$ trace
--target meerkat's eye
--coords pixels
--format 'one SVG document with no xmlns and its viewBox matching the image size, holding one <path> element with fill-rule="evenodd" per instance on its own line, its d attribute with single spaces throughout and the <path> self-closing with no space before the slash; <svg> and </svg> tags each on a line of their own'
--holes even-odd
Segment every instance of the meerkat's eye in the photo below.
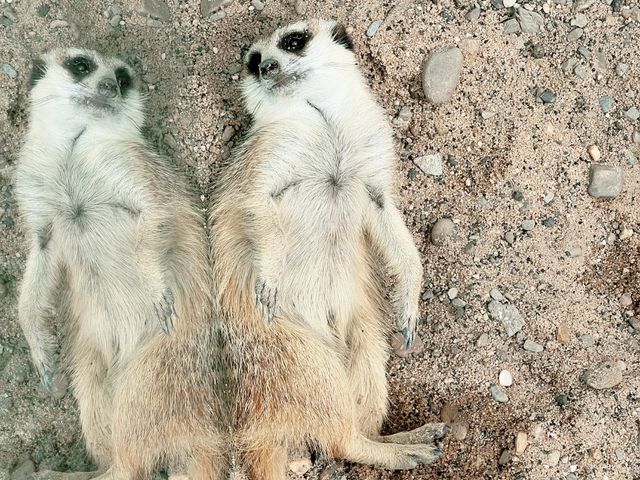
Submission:
<svg viewBox="0 0 640 480">
<path fill-rule="evenodd" d="M 131 76 L 127 70 L 127 69 L 123 67 L 116 68 L 115 74 L 116 80 L 118 84 L 120 91 L 121 95 L 125 96 L 125 94 L 133 84 Z"/>
<path fill-rule="evenodd" d="M 305 31 L 301 32 L 295 32 L 295 31 L 285 35 L 279 42 L 279 47 L 284 50 L 292 52 L 297 52 L 302 50 L 306 45 L 310 37 L 309 33 Z"/>
<path fill-rule="evenodd" d="M 76 79 L 80 79 L 86 76 L 92 72 L 96 69 L 96 65 L 94 61 L 86 57 L 82 56 L 76 56 L 65 60 L 63 65 Z"/>
<path fill-rule="evenodd" d="M 249 59 L 247 64 L 247 68 L 250 73 L 257 76 L 259 73 L 259 64 L 261 63 L 262 59 L 261 54 L 258 52 L 253 52 L 249 57 Z"/>
</svg>

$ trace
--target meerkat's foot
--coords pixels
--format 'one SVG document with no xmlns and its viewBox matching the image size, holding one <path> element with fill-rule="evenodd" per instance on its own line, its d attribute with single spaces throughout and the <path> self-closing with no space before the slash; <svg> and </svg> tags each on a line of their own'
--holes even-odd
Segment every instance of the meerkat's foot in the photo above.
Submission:
<svg viewBox="0 0 640 480">
<path fill-rule="evenodd" d="M 277 305 L 278 289 L 273 287 L 265 280 L 261 278 L 257 278 L 255 290 L 256 294 L 256 306 L 261 306 L 262 308 L 263 317 L 271 323 L 275 318 L 277 313 Z"/>
<path fill-rule="evenodd" d="M 431 445 L 415 444 L 417 445 L 405 445 L 397 459 L 396 465 L 391 465 L 391 469 L 398 470 L 403 470 L 412 469 L 422 464 L 429 465 L 433 463 L 445 453 L 440 449 Z"/>
<path fill-rule="evenodd" d="M 155 305 L 156 314 L 161 328 L 166 334 L 170 334 L 174 332 L 174 320 L 177 316 L 174 304 L 174 295 L 170 288 L 165 288 L 159 301 Z"/>
<path fill-rule="evenodd" d="M 42 385 L 47 392 L 51 394 L 53 383 L 53 379 L 55 372 L 55 364 L 54 355 L 42 349 L 37 355 L 36 352 L 32 350 L 32 360 L 40 379 Z"/>
<path fill-rule="evenodd" d="M 385 443 L 410 444 L 431 443 L 441 439 L 450 431 L 450 427 L 443 423 L 427 423 L 413 430 L 398 433 L 379 437 L 378 440 Z"/>
</svg>

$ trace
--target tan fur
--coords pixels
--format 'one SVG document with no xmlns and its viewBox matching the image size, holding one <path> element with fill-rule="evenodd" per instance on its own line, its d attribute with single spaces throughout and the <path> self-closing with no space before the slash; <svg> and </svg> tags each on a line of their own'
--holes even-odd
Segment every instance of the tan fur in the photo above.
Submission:
<svg viewBox="0 0 640 480">
<path fill-rule="evenodd" d="M 416 327 L 422 271 L 418 252 L 393 201 L 390 177 L 392 150 L 390 129 L 355 66 L 352 53 L 334 42 L 336 27 L 334 22 L 313 21 L 285 27 L 251 47 L 247 58 L 259 53 L 261 62 L 277 61 L 279 70 L 275 76 L 249 75 L 243 80 L 245 99 L 254 116 L 254 125 L 224 174 L 218 180 L 210 218 L 215 294 L 223 316 L 234 378 L 233 439 L 253 480 L 283 480 L 288 451 L 308 446 L 335 457 L 399 470 L 435 461 L 442 452 L 427 443 L 444 434 L 444 424 L 432 425 L 415 432 L 387 438 L 378 435 L 387 410 L 386 362 L 388 357 L 387 334 L 395 320 L 410 340 Z M 291 31 L 306 32 L 311 40 L 299 56 L 280 49 L 281 40 Z M 395 279 L 391 305 L 385 304 L 379 271 L 387 268 Z M 415 445 L 401 443 L 412 439 Z"/>
<path fill-rule="evenodd" d="M 167 160 L 151 153 L 139 131 L 143 118 L 137 90 L 106 99 L 98 96 L 98 82 L 115 77 L 116 68 L 127 68 L 122 62 L 85 50 L 53 50 L 44 57 L 46 72 L 33 87 L 31 121 L 17 174 L 17 195 L 31 246 L 20 294 L 20 322 L 32 350 L 35 364 L 47 386 L 54 371 L 54 336 L 45 313 L 56 302 L 52 295 L 60 281 L 64 281 L 61 303 L 65 316 L 63 341 L 87 447 L 102 470 L 109 469 L 104 478 L 145 478 L 160 468 L 187 472 L 191 479 L 218 479 L 225 469 L 223 432 L 227 423 L 224 399 L 226 368 L 221 356 L 221 334 L 214 316 L 207 242 L 203 217 L 193 205 L 185 182 Z M 79 82 L 70 75 L 64 63 L 78 57 L 90 58 L 98 67 Z M 107 101 L 113 109 L 101 106 Z"/>
</svg>

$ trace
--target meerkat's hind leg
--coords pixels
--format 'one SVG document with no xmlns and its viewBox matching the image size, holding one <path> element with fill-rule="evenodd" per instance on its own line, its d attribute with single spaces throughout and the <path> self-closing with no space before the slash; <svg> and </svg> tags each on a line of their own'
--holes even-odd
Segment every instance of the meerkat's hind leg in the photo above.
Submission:
<svg viewBox="0 0 640 480">
<path fill-rule="evenodd" d="M 285 480 L 287 477 L 286 469 L 288 456 L 286 448 L 274 446 L 258 449 L 254 449 L 244 454 L 244 462 L 247 468 L 250 480 Z"/>
<path fill-rule="evenodd" d="M 443 451 L 434 445 L 420 444 L 408 444 L 384 443 L 371 440 L 361 435 L 357 435 L 345 444 L 337 453 L 339 457 L 352 462 L 375 465 L 392 470 L 405 470 L 412 469 L 421 464 L 432 464 L 443 455 Z"/>
<path fill-rule="evenodd" d="M 399 432 L 391 435 L 379 436 L 377 440 L 384 443 L 409 444 L 432 443 L 443 438 L 451 429 L 444 423 L 428 423 L 409 431 Z"/>
</svg>

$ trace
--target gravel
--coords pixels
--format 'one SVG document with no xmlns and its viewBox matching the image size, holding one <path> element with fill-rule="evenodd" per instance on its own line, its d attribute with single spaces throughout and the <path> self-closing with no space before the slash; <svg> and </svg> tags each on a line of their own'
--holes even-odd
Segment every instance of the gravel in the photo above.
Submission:
<svg viewBox="0 0 640 480">
<path fill-rule="evenodd" d="M 524 349 L 530 352 L 537 353 L 541 353 L 544 349 L 543 345 L 540 344 L 531 340 L 527 339 L 524 343 L 523 348 L 524 346 Z"/>
<path fill-rule="evenodd" d="M 556 93 L 551 90 L 547 89 L 546 89 L 541 92 L 539 96 L 540 100 L 542 100 L 543 103 L 548 104 L 555 103 L 556 99 Z"/>
<path fill-rule="evenodd" d="M 522 221 L 521 226 L 524 231 L 531 231 L 534 229 L 535 225 L 535 221 L 531 219 L 527 219 Z"/>
<path fill-rule="evenodd" d="M 521 31 L 525 33 L 537 33 L 540 29 L 544 22 L 544 17 L 536 12 L 521 8 L 516 9 L 516 18 L 519 23 Z"/>
<path fill-rule="evenodd" d="M 431 241 L 434 245 L 441 246 L 446 244 L 454 237 L 455 233 L 455 224 L 451 219 L 447 218 L 438 219 L 432 228 L 430 237 Z"/>
<path fill-rule="evenodd" d="M 625 111 L 625 116 L 631 120 L 635 121 L 639 119 L 640 117 L 640 110 L 634 106 Z"/>
<path fill-rule="evenodd" d="M 590 172 L 590 181 L 588 189 L 589 195 L 598 198 L 613 198 L 618 196 L 622 193 L 623 185 L 623 170 L 619 167 L 612 166 L 601 164 L 591 165 Z"/>
<path fill-rule="evenodd" d="M 366 32 L 366 36 L 370 38 L 374 36 L 380 27 L 382 23 L 382 21 L 380 20 L 376 20 L 371 23 Z"/>
<path fill-rule="evenodd" d="M 212 14 L 224 7 L 232 4 L 234 0 L 201 0 L 200 7 L 202 17 L 207 17 Z"/>
<path fill-rule="evenodd" d="M 609 96 L 601 96 L 599 100 L 599 104 L 602 112 L 604 113 L 608 113 L 610 112 L 613 105 L 614 101 L 613 97 Z"/>
<path fill-rule="evenodd" d="M 419 157 L 414 160 L 414 162 L 425 174 L 435 176 L 441 176 L 443 173 L 443 159 L 441 154 L 436 153 Z"/>
<path fill-rule="evenodd" d="M 513 383 L 513 379 L 511 373 L 507 370 L 502 370 L 499 374 L 499 382 L 501 386 L 506 387 L 510 387 Z"/>
<path fill-rule="evenodd" d="M 490 290 L 490 294 L 491 298 L 495 300 L 500 302 L 504 300 L 504 297 L 498 288 L 493 288 Z"/>
<path fill-rule="evenodd" d="M 142 5 L 142 13 L 154 19 L 158 20 L 162 22 L 167 22 L 171 17 L 170 11 L 166 4 L 163 0 L 143 0 Z"/>
<path fill-rule="evenodd" d="M 515 446 L 516 454 L 521 455 L 524 453 L 528 445 L 528 437 L 527 433 L 523 432 L 518 432 L 516 436 L 515 442 Z"/>
<path fill-rule="evenodd" d="M 489 340 L 489 335 L 485 333 L 482 333 L 478 338 L 476 342 L 476 345 L 481 348 L 488 346 L 489 344 L 490 338 Z"/>
<path fill-rule="evenodd" d="M 524 325 L 524 320 L 517 308 L 514 306 L 509 304 L 505 304 L 495 300 L 492 300 L 488 306 L 489 312 L 493 319 L 500 321 L 504 327 L 507 335 L 511 337 L 521 330 Z"/>
<path fill-rule="evenodd" d="M 14 79 L 17 78 L 18 74 L 16 70 L 10 65 L 10 64 L 4 63 L 0 65 L 0 70 L 4 73 L 10 77 Z"/>
<path fill-rule="evenodd" d="M 571 42 L 575 41 L 579 39 L 583 36 L 584 31 L 583 29 L 578 27 L 571 30 L 567 36 L 568 41 Z"/>
<path fill-rule="evenodd" d="M 252 0 L 251 3 L 255 10 L 257 11 L 261 11 L 265 8 L 265 4 L 263 1 L 259 0 Z"/>
<path fill-rule="evenodd" d="M 422 77 L 424 94 L 431 103 L 438 104 L 443 104 L 450 100 L 458 84 L 463 64 L 463 56 L 461 50 L 456 47 L 449 47 L 433 51 L 427 58 L 423 68 Z"/>
<path fill-rule="evenodd" d="M 587 385 L 598 390 L 612 388 L 620 384 L 623 380 L 623 372 L 625 369 L 625 363 L 618 361 L 607 360 L 586 371 L 584 376 L 584 380 Z"/>
<path fill-rule="evenodd" d="M 498 385 L 492 385 L 489 390 L 494 400 L 500 403 L 504 403 L 508 402 L 509 398 L 505 389 L 502 387 Z"/>
</svg>

